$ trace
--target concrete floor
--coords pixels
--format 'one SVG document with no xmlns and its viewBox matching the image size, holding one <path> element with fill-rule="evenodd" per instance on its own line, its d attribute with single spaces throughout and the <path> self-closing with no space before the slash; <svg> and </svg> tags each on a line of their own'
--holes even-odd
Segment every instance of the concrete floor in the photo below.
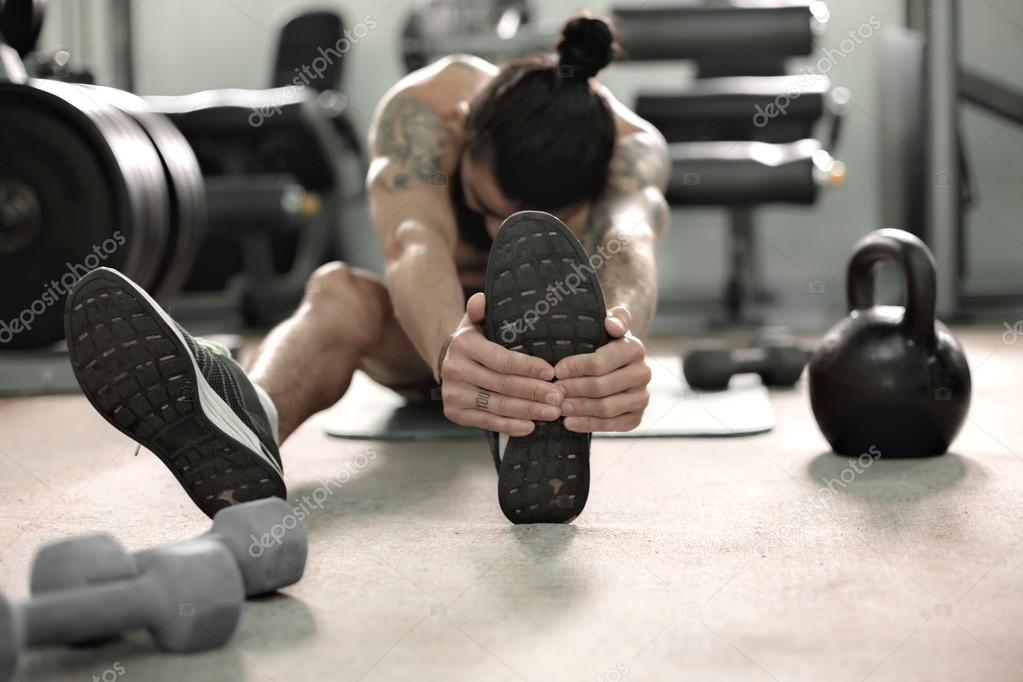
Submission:
<svg viewBox="0 0 1023 682">
<path fill-rule="evenodd" d="M 999 330 L 960 332 L 973 365 L 974 401 L 969 420 L 950 454 L 928 461 L 878 461 L 856 474 L 847 459 L 831 455 L 813 423 L 803 386 L 773 396 L 779 426 L 770 434 L 745 439 L 599 441 L 592 452 L 593 482 L 588 508 L 572 526 L 512 527 L 497 508 L 493 467 L 482 445 L 370 445 L 327 439 L 314 419 L 282 449 L 293 503 L 321 499 L 323 508 L 309 507 L 311 553 L 305 579 L 284 594 L 247 604 L 238 632 L 227 649 L 195 656 L 161 655 L 142 634 L 91 650 L 42 649 L 24 657 L 20 679 L 61 680 L 598 680 L 1023 680 L 1023 421 L 1019 416 L 1023 344 L 1006 345 Z M 18 598 L 26 594 L 32 548 L 51 538 L 106 529 L 133 549 L 198 534 L 208 526 L 161 464 L 104 423 L 80 396 L 0 401 L 0 588 Z"/>
</svg>

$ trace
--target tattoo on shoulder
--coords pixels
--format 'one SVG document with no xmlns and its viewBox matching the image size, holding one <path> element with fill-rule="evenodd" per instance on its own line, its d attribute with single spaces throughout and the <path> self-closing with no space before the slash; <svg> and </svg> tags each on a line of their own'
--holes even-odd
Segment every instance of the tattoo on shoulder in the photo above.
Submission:
<svg viewBox="0 0 1023 682">
<path fill-rule="evenodd" d="M 603 194 L 591 207 L 586 233 L 585 247 L 591 251 L 606 238 L 612 229 L 632 226 L 641 221 L 659 233 L 668 223 L 668 210 L 661 193 L 666 185 L 670 169 L 666 145 L 661 137 L 650 135 L 633 135 L 621 141 L 611 162 L 609 183 Z M 637 215 L 643 216 L 638 221 Z"/>
<path fill-rule="evenodd" d="M 377 180 L 381 186 L 390 191 L 401 191 L 431 184 L 436 175 L 441 172 L 441 163 L 453 144 L 453 134 L 439 114 L 422 102 L 411 93 L 402 93 L 397 95 L 385 106 L 376 123 L 375 137 L 376 155 L 390 158 L 394 167 Z"/>
<path fill-rule="evenodd" d="M 627 191 L 633 191 L 649 187 L 655 187 L 662 190 L 666 187 L 669 171 L 669 162 L 667 148 L 662 138 L 649 134 L 634 134 L 620 140 L 611 162 L 610 171 L 610 183 L 616 188 Z"/>
<path fill-rule="evenodd" d="M 625 195 L 619 190 L 609 187 L 605 192 L 591 207 L 584 234 L 583 244 L 586 251 L 592 254 L 611 228 L 615 211 Z"/>
</svg>

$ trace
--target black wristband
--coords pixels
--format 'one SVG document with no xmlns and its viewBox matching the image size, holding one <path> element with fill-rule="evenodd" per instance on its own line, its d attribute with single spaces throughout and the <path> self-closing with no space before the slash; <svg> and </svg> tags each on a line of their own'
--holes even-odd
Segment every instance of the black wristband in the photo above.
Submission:
<svg viewBox="0 0 1023 682">
<path fill-rule="evenodd" d="M 447 339 L 440 350 L 436 365 L 436 377 L 438 384 L 443 382 L 441 373 L 443 362 L 454 337 L 454 332 Z"/>
</svg>

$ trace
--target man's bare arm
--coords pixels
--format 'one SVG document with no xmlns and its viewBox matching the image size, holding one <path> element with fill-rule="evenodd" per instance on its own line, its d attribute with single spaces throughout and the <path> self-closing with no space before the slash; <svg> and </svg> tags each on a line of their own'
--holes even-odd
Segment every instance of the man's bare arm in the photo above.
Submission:
<svg viewBox="0 0 1023 682">
<path fill-rule="evenodd" d="M 666 142 L 657 132 L 645 131 L 630 134 L 620 139 L 612 162 L 608 188 L 591 208 L 586 231 L 586 246 L 589 253 L 599 252 L 604 255 L 604 264 L 598 273 L 605 295 L 607 307 L 626 306 L 632 315 L 631 329 L 636 336 L 645 338 L 657 305 L 657 282 L 655 249 L 658 236 L 668 227 L 669 211 L 664 195 L 670 169 Z"/>
<path fill-rule="evenodd" d="M 371 132 L 370 145 L 372 160 L 367 181 L 370 207 L 385 254 L 385 278 L 397 319 L 426 363 L 434 369 L 441 348 L 464 315 L 464 298 L 453 256 L 457 242 L 457 229 L 448 191 L 446 169 L 454 167 L 454 134 L 440 115 L 409 88 L 392 94 L 382 103 Z"/>
</svg>

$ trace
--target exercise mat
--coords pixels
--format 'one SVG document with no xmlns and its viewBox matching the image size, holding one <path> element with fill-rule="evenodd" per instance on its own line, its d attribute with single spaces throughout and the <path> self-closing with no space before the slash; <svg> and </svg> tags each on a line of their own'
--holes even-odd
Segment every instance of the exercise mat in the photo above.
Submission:
<svg viewBox="0 0 1023 682">
<path fill-rule="evenodd" d="M 597 433 L 598 438 L 736 437 L 768 432 L 774 427 L 774 414 L 767 390 L 752 376 L 735 377 L 728 390 L 717 392 L 696 392 L 684 385 L 679 357 L 660 356 L 647 359 L 653 373 L 649 388 L 651 399 L 639 428 L 627 433 Z M 455 425 L 444 417 L 439 400 L 426 404 L 409 404 L 401 397 L 357 372 L 345 397 L 327 412 L 325 430 L 328 435 L 344 439 L 391 441 L 462 440 L 482 438 L 481 430 Z"/>
</svg>

